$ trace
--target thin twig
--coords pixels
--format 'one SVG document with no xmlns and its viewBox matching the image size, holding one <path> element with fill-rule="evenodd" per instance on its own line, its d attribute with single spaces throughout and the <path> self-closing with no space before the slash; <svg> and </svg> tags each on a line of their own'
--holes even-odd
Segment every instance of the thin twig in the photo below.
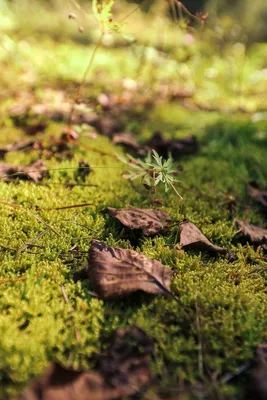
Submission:
<svg viewBox="0 0 267 400">
<path fill-rule="evenodd" d="M 0 201 L 0 204 L 2 204 L 10 207 L 13 208 L 23 211 L 27 213 L 34 218 L 45 225 L 48 228 L 57 235 L 61 237 L 63 236 L 57 232 L 54 228 L 45 221 L 38 215 L 35 214 L 30 211 L 19 205 L 15 204 L 5 201 Z"/>
<path fill-rule="evenodd" d="M 72 139 L 69 139 L 70 142 L 86 149 L 104 156 L 108 156 L 114 159 L 118 160 L 118 159 L 115 154 L 110 153 L 103 150 L 100 150 L 85 143 L 83 143 L 76 141 Z"/>
<path fill-rule="evenodd" d="M 62 283 L 61 288 L 62 293 L 65 303 L 68 305 L 71 312 L 72 313 L 76 312 L 70 303 L 67 293 L 63 284 Z M 74 330 L 76 339 L 79 343 L 81 340 L 81 336 L 79 331 L 74 325 Z"/>
<path fill-rule="evenodd" d="M 39 208 L 38 206 L 37 210 L 45 211 L 62 210 L 75 208 L 91 206 L 95 204 L 92 203 L 86 203 L 82 204 L 78 204 L 67 206 L 58 207 L 50 208 Z"/>
<path fill-rule="evenodd" d="M 47 232 L 51 229 L 47 227 L 44 231 L 41 232 L 28 242 L 24 244 L 24 246 L 20 249 L 18 250 L 17 254 L 21 254 L 27 247 L 31 245 L 37 240 L 47 233 Z"/>
<path fill-rule="evenodd" d="M 87 66 L 84 72 L 81 82 L 78 87 L 76 91 L 69 116 L 68 122 L 68 126 L 70 127 L 72 123 L 72 120 L 75 109 L 75 106 L 79 97 L 81 93 L 81 91 L 84 85 L 88 74 L 90 70 L 94 60 L 96 53 L 99 48 L 101 44 L 104 33 L 101 33 L 101 34 L 91 55 Z"/>
<path fill-rule="evenodd" d="M 15 282 L 21 281 L 25 281 L 29 278 L 25 277 L 20 277 L 22 278 L 18 278 L 2 279 L 0 280 L 0 284 L 12 283 Z"/>
<path fill-rule="evenodd" d="M 202 377 L 204 373 L 203 360 L 203 350 L 201 333 L 200 314 L 198 302 L 198 298 L 197 295 L 195 300 L 196 316 L 196 322 L 198 338 L 198 363 L 199 373 L 201 377 Z"/>
</svg>

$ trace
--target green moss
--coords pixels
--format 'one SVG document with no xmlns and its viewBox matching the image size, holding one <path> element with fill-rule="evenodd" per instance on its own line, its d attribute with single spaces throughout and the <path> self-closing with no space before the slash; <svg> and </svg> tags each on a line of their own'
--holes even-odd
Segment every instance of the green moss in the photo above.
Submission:
<svg viewBox="0 0 267 400">
<path fill-rule="evenodd" d="M 83 147 L 74 147 L 74 159 L 58 161 L 54 158 L 44 161 L 50 173 L 40 185 L 28 182 L 0 183 L 0 261 L 0 398 L 9 399 L 43 370 L 50 361 L 56 358 L 66 365 L 85 368 L 91 367 L 91 354 L 103 349 L 111 332 L 118 327 L 137 324 L 156 340 L 156 348 L 152 363 L 159 387 L 175 386 L 180 381 L 195 383 L 203 376 L 199 362 L 200 350 L 203 359 L 204 381 L 209 381 L 208 371 L 217 375 L 219 379 L 252 359 L 254 350 L 258 343 L 266 338 L 267 307 L 266 288 L 266 272 L 253 270 L 264 265 L 260 250 L 239 242 L 230 212 L 225 202 L 229 199 L 225 194 L 241 197 L 246 205 L 245 183 L 254 179 L 264 186 L 267 182 L 266 138 L 267 126 L 261 115 L 252 116 L 236 113 L 213 112 L 190 108 L 195 101 L 220 107 L 233 106 L 237 109 L 247 96 L 251 111 L 264 104 L 260 93 L 253 92 L 258 69 L 265 67 L 264 58 L 257 48 L 249 53 L 243 79 L 243 93 L 238 92 L 235 87 L 242 62 L 241 55 L 235 71 L 229 69 L 233 63 L 235 47 L 226 48 L 226 58 L 217 53 L 212 56 L 208 37 L 205 46 L 197 43 L 186 63 L 180 60 L 181 54 L 176 51 L 164 54 L 155 50 L 152 55 L 148 47 L 102 49 L 99 53 L 85 94 L 91 98 L 102 90 L 121 94 L 123 89 L 111 79 L 120 80 L 126 76 L 137 78 L 147 97 L 154 100 L 158 84 L 196 87 L 196 95 L 188 105 L 177 101 L 154 104 L 149 111 L 141 105 L 137 119 L 125 112 L 126 128 L 134 131 L 141 141 L 151 136 L 154 130 L 161 130 L 170 138 L 195 134 L 200 142 L 200 153 L 180 159 L 184 170 L 180 178 L 183 185 L 201 194 L 179 189 L 185 199 L 182 203 L 172 192 L 159 194 L 164 200 L 164 210 L 170 214 L 174 222 L 187 218 L 198 226 L 215 244 L 230 248 L 237 254 L 237 260 L 230 264 L 224 257 L 214 258 L 205 253 L 179 251 L 175 248 L 178 238 L 178 227 L 174 225 L 170 232 L 154 239 L 143 238 L 133 244 L 123 227 L 101 212 L 106 206 L 117 207 L 127 206 L 152 207 L 146 191 L 139 186 L 144 195 L 134 191 L 122 177 L 123 166 L 111 157 L 98 154 Z M 104 302 L 90 295 L 87 290 L 87 281 L 75 284 L 72 278 L 74 271 L 81 269 L 86 257 L 77 258 L 68 250 L 75 245 L 82 251 L 88 251 L 92 239 L 98 239 L 115 246 L 135 247 L 149 257 L 157 259 L 173 270 L 172 291 L 179 299 L 179 303 L 170 298 L 155 297 L 140 293 L 122 301 Z M 1 51 L 0 63 L 4 65 L 1 81 L 11 90 L 35 89 L 38 99 L 42 99 L 44 87 L 51 86 L 60 89 L 78 81 L 91 49 L 61 37 L 57 44 L 46 36 L 40 36 L 41 45 L 31 36 L 18 41 L 18 32 L 9 32 L 11 42 L 9 52 Z M 5 94 L 1 115 L 1 145 L 26 138 L 22 128 L 15 128 L 6 111 L 14 101 Z M 96 186 L 67 188 L 66 183 L 74 182 L 75 170 L 80 160 L 88 162 L 93 169 L 85 182 Z M 9 152 L 5 158 L 6 162 L 22 165 L 34 161 L 38 156 L 37 152 Z M 118 150 L 108 138 L 99 137 L 93 141 L 83 136 L 83 143 L 112 154 Z M 63 124 L 48 121 L 48 126 L 42 136 L 48 143 L 50 135 L 60 136 Z M 255 204 L 249 208 L 251 222 L 264 225 L 262 210 Z M 87 207 L 57 211 L 37 210 L 91 202 Z M 236 387 L 229 385 L 220 386 L 220 392 L 235 399 Z M 235 216 L 243 220 L 246 216 L 245 206 L 238 202 Z M 32 238 L 39 247 L 24 247 Z M 63 300 L 62 284 L 69 300 L 69 305 Z M 174 42 L 169 33 L 175 31 L 167 26 L 168 42 Z M 147 59 L 152 58 L 141 71 L 143 56 Z M 52 228 L 36 239 L 47 227 L 47 223 Z M 264 80 L 259 80 L 259 87 L 264 90 Z M 17 204 L 20 208 L 13 208 L 6 203 Z M 32 80 L 25 79 L 25 70 Z M 208 199 L 205 194 L 216 199 Z"/>
</svg>

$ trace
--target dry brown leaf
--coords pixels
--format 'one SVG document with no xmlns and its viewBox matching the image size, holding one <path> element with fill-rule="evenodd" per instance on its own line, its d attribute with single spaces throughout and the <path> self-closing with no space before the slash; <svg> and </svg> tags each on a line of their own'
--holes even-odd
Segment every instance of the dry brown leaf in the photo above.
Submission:
<svg viewBox="0 0 267 400">
<path fill-rule="evenodd" d="M 184 155 L 192 154 L 197 152 L 199 147 L 196 137 L 192 135 L 182 139 L 173 139 L 169 140 L 164 138 L 161 132 L 156 132 L 146 143 L 147 146 L 156 151 L 161 155 L 166 158 L 171 154 L 174 159 L 177 159 Z"/>
<path fill-rule="evenodd" d="M 227 254 L 228 252 L 227 250 L 221 247 L 212 244 L 200 230 L 192 223 L 187 221 L 183 221 L 180 225 L 180 246 L 184 249 L 188 248 L 204 250 L 214 253 Z"/>
<path fill-rule="evenodd" d="M 259 245 L 263 244 L 267 244 L 267 229 L 262 228 L 236 219 L 236 223 L 240 232 L 246 237 L 248 238 L 251 244 Z"/>
<path fill-rule="evenodd" d="M 34 149 L 38 150 L 42 146 L 40 141 L 35 141 L 31 140 L 29 141 L 25 141 L 19 142 L 5 146 L 0 148 L 0 159 L 4 158 L 6 154 L 7 153 L 11 151 L 24 151 Z"/>
<path fill-rule="evenodd" d="M 123 125 L 119 122 L 119 120 L 114 118 L 110 116 L 106 116 L 101 118 L 97 121 L 97 123 L 91 125 L 95 127 L 99 133 L 104 135 L 107 136 L 111 136 L 117 132 L 121 131 L 123 129 Z"/>
<path fill-rule="evenodd" d="M 262 205 L 262 206 L 267 207 L 267 189 L 260 189 L 256 182 L 252 182 L 247 185 L 247 193 L 251 198 L 255 200 Z"/>
<path fill-rule="evenodd" d="M 150 259 L 142 254 L 132 250 L 118 248 L 110 246 L 95 240 L 93 240 L 91 247 L 89 251 L 88 268 L 88 276 L 93 290 L 103 299 L 111 299 L 126 296 L 136 291 L 141 290 L 153 294 L 163 294 L 170 293 L 170 282 L 172 274 L 171 270 L 161 264 L 159 261 Z"/>
<path fill-rule="evenodd" d="M 120 399 L 139 394 L 146 390 L 151 380 L 151 374 L 149 366 L 149 357 L 153 350 L 153 340 L 148 337 L 144 331 L 136 327 L 130 327 L 115 331 L 112 336 L 109 350 L 96 358 L 97 364 L 94 371 L 87 372 L 74 370 L 65 368 L 56 363 L 52 363 L 41 377 L 32 384 L 17 400 L 111 400 Z"/>
<path fill-rule="evenodd" d="M 140 155 L 144 155 L 147 154 L 148 150 L 149 150 L 148 147 L 140 145 L 137 141 L 133 134 L 130 132 L 119 132 L 121 133 L 116 133 L 113 137 L 113 143 L 124 146 L 127 150 L 131 150 L 135 152 Z"/>
<path fill-rule="evenodd" d="M 267 344 L 263 343 L 258 346 L 256 353 L 256 365 L 253 369 L 249 378 L 247 392 L 245 396 L 245 400 L 267 400 Z"/>
<path fill-rule="evenodd" d="M 38 160 L 26 166 L 15 166 L 3 163 L 0 163 L 0 179 L 4 180 L 4 181 L 8 182 L 19 179 L 22 180 L 29 180 L 35 182 L 39 182 L 43 179 L 47 172 L 43 162 L 40 160 Z"/>
<path fill-rule="evenodd" d="M 125 208 L 117 209 L 109 207 L 105 211 L 111 216 L 117 219 L 125 226 L 130 229 L 134 230 L 138 230 L 142 231 L 142 234 L 146 236 L 154 236 L 163 230 L 167 228 L 171 220 L 169 215 L 162 211 L 158 210 L 137 208 L 127 209 Z"/>
</svg>

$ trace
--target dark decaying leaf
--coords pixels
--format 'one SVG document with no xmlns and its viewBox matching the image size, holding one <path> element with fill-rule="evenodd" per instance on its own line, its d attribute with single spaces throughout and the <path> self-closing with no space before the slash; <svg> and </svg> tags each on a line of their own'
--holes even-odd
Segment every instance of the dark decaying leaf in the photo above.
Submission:
<svg viewBox="0 0 267 400">
<path fill-rule="evenodd" d="M 249 224 L 249 223 L 238 220 L 236 220 L 236 223 L 240 232 L 247 238 L 248 238 L 251 244 L 258 245 L 267 244 L 267 229 L 262 228 L 255 225 Z"/>
<path fill-rule="evenodd" d="M 56 363 L 52 363 L 41 377 L 32 384 L 17 400 L 109 400 L 122 399 L 129 396 L 140 394 L 146 390 L 151 380 L 151 374 L 149 366 L 149 357 L 153 350 L 154 345 L 152 339 L 148 337 L 144 331 L 136 327 L 130 327 L 115 331 L 112 336 L 110 346 L 107 352 L 96 357 L 97 364 L 94 370 L 89 372 L 77 371 L 65 368 Z"/>
<path fill-rule="evenodd" d="M 258 346 L 256 353 L 256 365 L 253 369 L 250 375 L 248 385 L 247 391 L 245 396 L 245 400 L 267 400 L 267 343 L 263 343 Z"/>
<path fill-rule="evenodd" d="M 253 199 L 261 204 L 262 206 L 267 207 L 267 189 L 260 189 L 256 182 L 252 182 L 247 185 L 247 194 Z"/>
<path fill-rule="evenodd" d="M 122 132 L 120 133 L 116 133 L 113 137 L 113 143 L 120 145 L 121 145 L 130 151 L 133 151 L 140 155 L 146 155 L 149 150 L 149 148 L 145 146 L 140 145 L 137 141 L 133 134 L 130 132 Z"/>
<path fill-rule="evenodd" d="M 91 172 L 91 169 L 89 164 L 88 163 L 84 161 L 81 161 L 80 160 L 78 169 L 76 170 L 74 176 L 75 174 L 75 180 L 78 181 L 85 182 L 87 175 L 88 177 Z"/>
<path fill-rule="evenodd" d="M 3 159 L 4 158 L 6 154 L 9 150 L 7 147 L 0 147 L 0 159 Z"/>
<path fill-rule="evenodd" d="M 35 182 L 39 182 L 43 179 L 47 172 L 43 162 L 40 160 L 38 160 L 26 166 L 15 166 L 3 163 L 0 163 L 0 179 L 1 179 L 7 182 L 18 179 L 23 180 L 29 180 Z"/>
<path fill-rule="evenodd" d="M 5 146 L 6 147 L 0 147 L 0 159 L 4 158 L 5 154 L 11 151 L 24 151 L 34 149 L 39 150 L 42 146 L 40 141 L 35 141 L 31 140 L 29 141 L 25 141 L 19 142 Z"/>
<path fill-rule="evenodd" d="M 183 221 L 180 225 L 180 246 L 184 249 L 190 248 L 195 249 L 205 250 L 217 254 L 229 254 L 228 250 L 221 247 L 215 245 L 211 243 L 201 231 L 192 223 L 188 221 Z M 231 258 L 234 255 L 230 254 Z"/>
<path fill-rule="evenodd" d="M 170 282 L 172 274 L 171 270 L 161 264 L 159 261 L 150 259 L 142 254 L 132 250 L 118 248 L 107 245 L 98 241 L 94 240 L 89 251 L 88 268 L 88 277 L 90 281 L 92 289 L 103 299 L 112 299 L 128 295 L 139 290 L 154 294 L 163 294 L 170 293 Z"/>
<path fill-rule="evenodd" d="M 114 118 L 110 116 L 106 116 L 108 117 L 102 117 L 95 123 L 90 124 L 95 127 L 99 133 L 104 135 L 107 136 L 111 136 L 117 132 L 121 131 L 123 129 L 123 125 L 119 122 L 119 120 Z"/>
<path fill-rule="evenodd" d="M 182 139 L 174 139 L 168 140 L 163 137 L 162 133 L 158 132 L 155 132 L 151 139 L 149 139 L 146 143 L 147 146 L 156 151 L 161 155 L 166 158 L 171 154 L 174 159 L 177 159 L 184 155 L 192 154 L 197 152 L 199 147 L 196 137 L 192 135 Z"/>
<path fill-rule="evenodd" d="M 125 208 L 117 209 L 109 207 L 105 211 L 111 216 L 117 219 L 125 226 L 130 229 L 134 230 L 138 230 L 142 231 L 142 234 L 146 236 L 154 236 L 163 230 L 167 228 L 171 220 L 169 215 L 163 211 L 150 209 L 133 208 L 129 209 Z"/>
</svg>

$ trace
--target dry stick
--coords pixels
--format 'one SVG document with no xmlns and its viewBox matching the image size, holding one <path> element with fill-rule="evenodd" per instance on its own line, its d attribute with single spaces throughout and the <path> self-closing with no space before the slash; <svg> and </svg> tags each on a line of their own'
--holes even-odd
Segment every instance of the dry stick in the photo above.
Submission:
<svg viewBox="0 0 267 400">
<path fill-rule="evenodd" d="M 70 170 L 85 169 L 100 169 L 105 168 L 122 169 L 123 167 L 118 165 L 115 165 L 111 166 L 96 166 L 82 167 L 76 166 L 78 167 L 73 167 L 55 168 L 45 169 L 44 172 Z M 14 173 L 10 174 L 7 174 L 0 176 L 0 179 L 2 179 L 18 175 L 24 175 L 28 176 L 25 172 L 21 171 L 19 172 Z M 90 150 L 100 153 L 100 154 L 110 156 L 116 158 L 115 155 L 96 149 L 86 145 Z M 30 170 L 32 171 L 28 171 L 28 173 L 39 172 L 41 172 L 37 170 Z M 34 182 L 35 185 L 40 183 Z"/>
<path fill-rule="evenodd" d="M 70 142 L 77 145 L 93 152 L 95 152 L 101 155 L 108 156 L 117 160 L 119 159 L 114 154 L 101 150 L 98 149 L 87 144 L 76 141 L 72 139 L 69 139 L 69 143 Z"/>
<path fill-rule="evenodd" d="M 92 203 L 85 203 L 83 204 L 78 204 L 67 206 L 58 207 L 52 208 L 39 208 L 38 206 L 37 210 L 48 211 L 57 210 L 61 210 L 74 208 L 90 206 L 95 205 Z"/>
<path fill-rule="evenodd" d="M 23 207 L 16 204 L 10 203 L 6 201 L 0 201 L 0 205 L 1 204 L 8 206 L 12 208 L 18 209 L 24 211 L 29 214 L 29 215 L 33 217 L 38 221 L 42 223 L 53 232 L 57 235 L 61 237 L 63 236 L 61 235 L 50 225 L 39 216 L 24 208 Z"/>
<path fill-rule="evenodd" d="M 61 288 L 62 293 L 65 303 L 69 306 L 71 313 L 74 313 L 75 311 L 73 307 L 71 306 L 67 293 L 63 284 L 62 283 Z M 74 330 L 76 339 L 79 343 L 81 340 L 81 336 L 79 331 L 74 325 Z"/>
<path fill-rule="evenodd" d="M 139 6 L 138 6 L 135 8 L 127 14 L 120 20 L 118 21 L 121 22 L 122 22 L 126 19 L 136 11 L 139 10 Z"/>
<path fill-rule="evenodd" d="M 171 16 L 174 23 L 176 20 L 177 15 L 176 14 L 175 4 L 174 4 L 173 0 L 167 0 L 168 5 L 171 11 Z"/>
<path fill-rule="evenodd" d="M 178 0 L 174 0 L 174 1 L 178 6 L 180 9 L 184 11 L 187 15 L 201 23 L 203 25 L 204 22 L 206 18 L 207 17 L 203 18 L 204 16 L 202 18 L 198 16 L 193 14 L 186 8 L 182 2 Z"/>
<path fill-rule="evenodd" d="M 104 35 L 104 33 L 102 32 L 99 38 L 89 60 L 89 62 L 85 70 L 82 80 L 77 89 L 71 109 L 68 121 L 68 126 L 70 127 L 72 123 L 72 120 L 75 109 L 75 106 L 80 95 L 82 89 L 85 83 L 87 76 L 92 65 L 97 51 L 99 48 L 101 44 L 102 39 Z"/>
<path fill-rule="evenodd" d="M 204 372 L 203 361 L 203 348 L 202 343 L 201 332 L 200 317 L 198 301 L 198 297 L 196 296 L 195 304 L 196 312 L 196 323 L 197 327 L 198 343 L 198 362 L 199 372 L 200 376 L 203 376 Z"/>
<path fill-rule="evenodd" d="M 21 281 L 25 281 L 29 278 L 25 277 L 20 277 L 22 278 L 18 278 L 2 279 L 0 280 L 0 284 L 12 283 L 15 282 Z"/>
<path fill-rule="evenodd" d="M 20 249 L 18 250 L 17 255 L 23 252 L 28 246 L 33 244 L 34 242 L 47 233 L 47 232 L 51 229 L 47 227 L 44 231 L 41 232 L 28 242 L 24 244 L 24 246 Z"/>
<path fill-rule="evenodd" d="M 180 187 L 180 188 L 193 194 L 197 195 L 201 197 L 207 198 L 211 200 L 217 201 L 218 199 L 219 198 L 213 197 L 208 195 L 193 189 L 190 189 L 186 187 L 181 184 L 176 184 L 176 186 Z"/>
<path fill-rule="evenodd" d="M 17 249 L 8 247 L 0 244 L 0 248 L 4 248 L 2 249 L 12 251 L 17 251 Z"/>
</svg>

